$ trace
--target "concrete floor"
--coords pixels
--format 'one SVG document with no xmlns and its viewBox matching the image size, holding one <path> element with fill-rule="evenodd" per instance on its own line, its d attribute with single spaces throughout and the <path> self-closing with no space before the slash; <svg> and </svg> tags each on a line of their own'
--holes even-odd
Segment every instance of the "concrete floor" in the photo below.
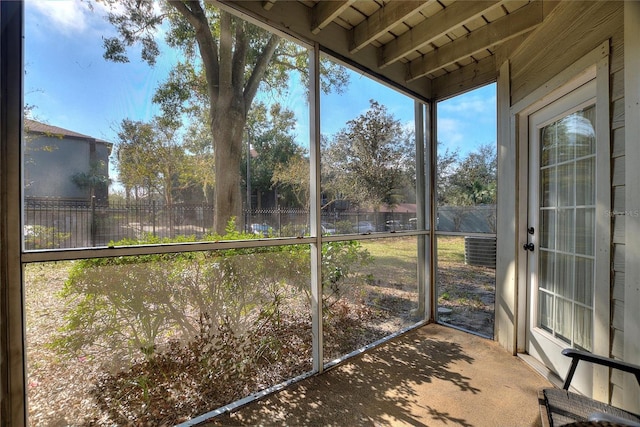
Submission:
<svg viewBox="0 0 640 427">
<path fill-rule="evenodd" d="M 537 391 L 551 384 L 522 360 L 509 354 L 494 342 L 444 326 L 428 325 L 406 334 L 360 356 L 351 359 L 319 375 L 308 378 L 281 391 L 249 404 L 232 413 L 219 416 L 199 426 L 239 425 L 338 426 L 540 426 Z"/>
</svg>

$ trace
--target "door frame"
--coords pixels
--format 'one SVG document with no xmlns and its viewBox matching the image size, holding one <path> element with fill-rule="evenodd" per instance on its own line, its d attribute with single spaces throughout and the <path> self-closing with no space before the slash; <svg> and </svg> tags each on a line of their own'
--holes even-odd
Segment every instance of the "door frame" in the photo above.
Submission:
<svg viewBox="0 0 640 427">
<path fill-rule="evenodd" d="M 540 130 L 588 107 L 592 107 L 595 114 L 596 94 L 596 82 L 594 78 L 573 91 L 529 115 L 529 137 L 528 142 L 529 158 L 528 197 L 527 204 L 529 211 L 526 227 L 533 227 L 535 231 L 529 237 L 529 242 L 533 244 L 535 249 L 527 254 L 527 304 L 526 353 L 536 359 L 561 377 L 565 376 L 569 369 L 570 359 L 561 355 L 561 351 L 571 345 L 556 337 L 556 324 L 551 325 L 553 332 L 545 331 L 536 324 L 540 314 L 539 307 L 541 293 L 537 291 L 540 284 L 540 256 L 542 252 L 543 227 L 542 222 L 541 168 L 543 164 L 541 157 L 542 142 L 540 136 Z M 577 390 L 589 396 L 593 393 L 593 374 L 588 364 L 581 364 L 578 368 L 573 385 Z M 600 172 L 596 170 L 597 151 L 594 143 L 593 152 L 594 157 L 593 198 L 589 205 L 594 205 L 592 236 L 595 244 L 595 215 L 597 215 L 595 184 Z M 563 160 L 555 159 L 546 166 L 558 170 L 568 163 L 577 168 L 577 157 L 569 156 Z M 548 226 L 560 220 L 560 212 L 564 210 L 555 200 L 549 200 L 544 206 L 549 207 L 556 213 L 555 219 Z M 595 316 L 593 292 L 595 288 L 595 277 L 593 274 L 588 285 L 591 290 L 590 306 L 591 320 Z M 561 242 L 556 241 L 554 245 L 547 241 L 546 247 L 550 256 L 558 255 L 558 246 Z M 578 211 L 576 200 L 566 203 L 571 211 Z M 593 260 L 592 273 L 595 273 L 596 247 L 589 255 Z M 565 250 L 580 257 L 577 247 Z M 596 339 L 601 338 L 595 334 L 591 323 L 589 335 Z M 576 296 L 562 295 L 572 301 L 571 306 L 576 303 Z M 564 338 L 573 340 L 573 318 L 570 333 Z M 556 303 L 551 306 L 552 313 L 546 313 L 555 318 Z M 554 235 L 559 237 L 563 234 L 557 229 Z M 558 294 L 558 290 L 551 288 L 552 294 Z M 558 178 L 548 178 L 558 184 Z M 559 198 L 561 189 L 555 188 Z M 576 287 L 581 285 L 575 282 Z M 592 340 L 589 349 L 593 346 Z"/>
<path fill-rule="evenodd" d="M 607 40 L 545 84 L 511 107 L 510 116 L 514 124 L 512 134 L 518 148 L 518 210 L 517 214 L 518 220 L 516 255 L 517 265 L 517 289 L 516 346 L 518 352 L 525 352 L 528 324 L 527 312 L 528 306 L 528 280 L 527 255 L 522 248 L 528 240 L 527 228 L 529 180 L 529 116 L 591 80 L 596 80 L 596 130 L 597 136 L 596 155 L 596 177 L 610 177 L 610 136 L 611 128 L 609 116 L 610 95 L 609 82 L 609 61 L 610 41 Z M 596 203 L 595 270 L 594 313 L 598 313 L 593 324 L 594 335 L 600 338 L 593 343 L 593 353 L 609 357 L 610 329 L 610 284 L 611 280 L 610 263 L 611 221 L 611 178 L 599 178 L 596 184 Z M 609 372 L 607 368 L 593 367 L 593 398 L 605 401 L 609 401 Z"/>
</svg>

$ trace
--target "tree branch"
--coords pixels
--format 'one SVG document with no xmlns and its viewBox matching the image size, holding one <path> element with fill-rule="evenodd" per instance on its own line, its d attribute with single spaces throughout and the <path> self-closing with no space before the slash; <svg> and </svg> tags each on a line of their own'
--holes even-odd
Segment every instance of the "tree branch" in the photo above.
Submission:
<svg viewBox="0 0 640 427">
<path fill-rule="evenodd" d="M 218 95 L 220 76 L 220 65 L 218 57 L 218 47 L 211 32 L 208 20 L 204 11 L 199 1 L 195 0 L 185 1 L 169 0 L 169 4 L 175 9 L 191 24 L 195 31 L 195 34 L 204 68 L 207 82 L 210 100 L 212 102 Z"/>
<path fill-rule="evenodd" d="M 220 66 L 219 87 L 219 97 L 227 101 L 234 95 L 230 92 L 232 81 L 232 47 L 233 43 L 232 36 L 232 18 L 229 13 L 222 11 L 220 13 L 220 50 L 219 54 L 221 67 Z"/>
<path fill-rule="evenodd" d="M 245 105 L 250 105 L 252 102 L 257 92 L 260 83 L 281 40 L 279 36 L 272 34 L 267 44 L 259 57 L 246 85 L 244 93 L 244 99 Z"/>
<path fill-rule="evenodd" d="M 235 44 L 235 50 L 233 54 L 232 82 L 234 94 L 234 97 L 241 99 L 244 87 L 244 71 L 246 63 L 248 44 L 248 39 L 246 35 L 246 28 L 244 22 L 236 19 Z M 247 114 L 247 110 L 246 106 L 243 106 L 245 116 Z"/>
</svg>

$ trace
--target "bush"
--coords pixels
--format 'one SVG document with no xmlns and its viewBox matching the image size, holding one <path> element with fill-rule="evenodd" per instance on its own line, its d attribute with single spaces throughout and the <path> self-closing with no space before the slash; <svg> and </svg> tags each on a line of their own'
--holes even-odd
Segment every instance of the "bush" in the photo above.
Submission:
<svg viewBox="0 0 640 427">
<path fill-rule="evenodd" d="M 282 277 L 291 276 L 290 262 L 277 262 L 276 248 L 250 248 L 209 252 L 194 252 L 91 259 L 76 262 L 60 294 L 68 303 L 67 323 L 60 338 L 53 344 L 65 352 L 74 353 L 95 345 L 104 350 L 114 360 L 130 360 L 141 356 L 152 357 L 158 346 L 172 337 L 190 340 L 204 327 L 216 328 L 224 323 L 237 334 L 242 334 L 262 311 L 277 313 L 283 290 Z M 143 243 L 159 243 L 158 239 L 151 239 Z M 117 245 L 129 244 L 129 241 L 120 241 Z"/>
<path fill-rule="evenodd" d="M 172 338 L 190 341 L 205 327 L 215 337 L 222 326 L 241 336 L 254 327 L 257 318 L 269 315 L 278 322 L 284 298 L 295 299 L 295 295 L 306 295 L 305 305 L 309 306 L 310 251 L 308 245 L 292 245 L 221 250 L 208 252 L 190 252 L 79 260 L 75 263 L 60 294 L 67 304 L 66 325 L 52 346 L 69 355 L 85 351 L 102 352 L 119 365 L 142 357 L 151 358 L 160 346 Z M 355 241 L 324 243 L 322 261 L 323 310 L 329 310 L 332 305 L 357 285 L 356 267 L 370 262 L 370 255 Z M 151 244 L 193 241 L 190 237 L 168 239 L 146 236 L 146 240 L 123 240 L 113 245 Z M 253 235 L 240 233 L 230 229 L 225 236 L 206 236 L 207 239 L 224 240 L 252 239 Z"/>
<path fill-rule="evenodd" d="M 56 231 L 55 227 L 48 227 L 40 225 L 27 225 L 24 229 L 24 242 L 26 250 L 39 249 L 46 249 L 59 248 L 61 244 L 67 241 L 70 237 L 72 233 L 64 233 Z"/>
<path fill-rule="evenodd" d="M 362 278 L 357 272 L 357 268 L 372 263 L 372 258 L 368 252 L 362 248 L 358 241 L 342 241 L 340 242 L 331 242 L 323 244 L 322 249 L 322 272 L 323 310 L 329 311 L 335 303 L 349 293 L 354 294 L 358 289 L 358 284 L 361 283 Z"/>
<path fill-rule="evenodd" d="M 204 410 L 225 404 L 309 370 L 311 358 L 311 335 L 309 298 L 310 252 L 308 245 L 290 245 L 195 252 L 143 255 L 79 260 L 75 263 L 60 294 L 67 306 L 66 324 L 52 344 L 62 355 L 91 357 L 111 361 L 95 390 L 96 400 L 113 421 L 126 423 L 134 419 L 152 420 L 155 415 L 147 412 L 149 405 L 182 396 L 173 405 L 174 414 L 182 413 L 177 407 L 182 404 L 185 416 L 192 416 L 194 408 Z M 324 314 L 328 313 L 336 302 L 357 287 L 356 267 L 370 261 L 370 255 L 356 242 L 332 242 L 323 245 L 322 280 Z M 191 241 L 192 238 L 163 239 L 148 236 L 144 241 L 123 240 L 113 245 Z M 206 239 L 223 240 L 251 239 L 255 237 L 228 228 L 226 236 L 207 236 Z M 162 419 L 168 414 L 155 414 Z"/>
</svg>

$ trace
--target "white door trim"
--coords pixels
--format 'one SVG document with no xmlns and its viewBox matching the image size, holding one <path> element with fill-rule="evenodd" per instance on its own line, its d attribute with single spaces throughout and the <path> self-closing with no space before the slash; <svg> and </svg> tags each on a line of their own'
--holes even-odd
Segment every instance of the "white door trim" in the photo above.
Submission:
<svg viewBox="0 0 640 427">
<path fill-rule="evenodd" d="M 528 175 L 529 115 L 567 94 L 591 80 L 596 80 L 597 154 L 596 175 L 602 177 L 610 177 L 609 68 L 609 41 L 607 40 L 554 78 L 511 107 L 510 114 L 515 123 L 514 136 L 519 151 L 518 192 L 519 197 L 518 212 L 519 221 L 518 234 L 518 250 L 527 242 L 528 192 Z M 610 244 L 611 238 L 610 219 L 610 179 L 600 178 L 596 184 L 597 209 L 596 216 L 596 267 L 595 278 L 596 282 L 594 311 L 599 314 L 594 325 L 594 335 L 601 338 L 594 341 L 593 354 L 609 356 L 610 282 Z M 520 352 L 525 349 L 527 324 L 527 257 L 522 254 L 516 256 L 518 264 L 518 275 L 517 347 Z M 609 373 L 607 369 L 594 368 L 593 397 L 606 402 L 609 398 Z"/>
<path fill-rule="evenodd" d="M 635 185 L 640 181 L 640 169 L 637 165 L 640 158 L 640 146 L 637 142 L 640 131 L 640 2 L 626 1 L 624 5 L 624 71 L 625 137 L 625 161 L 627 165 L 625 172 L 625 209 L 630 210 L 629 214 L 625 214 L 625 234 L 634 238 L 626 238 L 625 247 L 626 256 L 624 269 L 625 278 L 623 335 L 623 357 L 626 362 L 640 364 L 640 294 L 640 266 L 637 255 L 640 251 L 640 241 L 636 237 L 640 231 L 640 192 Z M 632 375 L 624 379 L 623 408 L 635 412 L 640 411 L 640 388 Z"/>
</svg>

